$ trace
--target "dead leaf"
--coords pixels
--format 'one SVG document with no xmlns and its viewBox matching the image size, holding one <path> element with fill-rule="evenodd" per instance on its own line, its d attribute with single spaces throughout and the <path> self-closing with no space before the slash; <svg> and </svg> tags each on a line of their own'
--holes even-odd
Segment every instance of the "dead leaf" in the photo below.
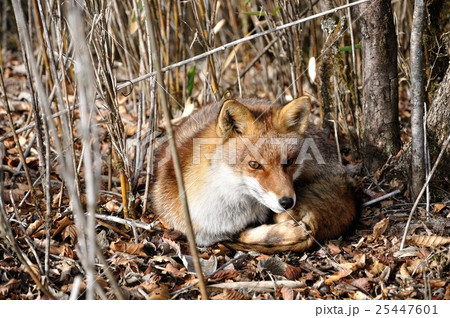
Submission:
<svg viewBox="0 0 450 318">
<path fill-rule="evenodd" d="M 445 294 L 444 296 L 444 300 L 450 300 L 450 284 L 448 284 L 446 288 Z"/>
<path fill-rule="evenodd" d="M 71 270 L 72 272 L 73 265 L 68 262 L 64 261 L 63 260 L 61 268 L 61 272 L 59 280 L 62 282 L 63 282 L 69 279 L 68 278 L 72 277 Z"/>
<path fill-rule="evenodd" d="M 64 245 L 54 246 L 50 246 L 50 254 L 58 255 L 63 257 L 67 257 L 73 259 L 75 258 L 75 254 L 72 248 L 71 248 L 66 244 L 62 244 Z"/>
<path fill-rule="evenodd" d="M 116 252 L 128 253 L 129 254 L 136 255 L 144 257 L 145 257 L 149 256 L 144 252 L 144 245 L 141 243 L 129 243 L 121 241 L 116 241 L 118 242 L 112 242 L 110 245 L 110 249 Z"/>
<path fill-rule="evenodd" d="M 327 245 L 329 249 L 330 254 L 333 255 L 333 256 L 338 254 L 342 252 L 341 251 L 340 247 L 334 244 L 330 241 L 329 241 Z"/>
<path fill-rule="evenodd" d="M 334 282 L 338 281 L 343 278 L 346 277 L 352 273 L 352 270 L 348 269 L 344 269 L 335 274 L 328 276 L 325 282 L 326 285 L 330 285 Z"/>
<path fill-rule="evenodd" d="M 216 282 L 220 281 L 237 277 L 239 275 L 238 271 L 237 271 L 233 269 L 228 269 L 230 270 L 221 270 L 216 273 L 215 274 L 212 278 L 212 280 Z"/>
<path fill-rule="evenodd" d="M 187 272 L 183 272 L 178 269 L 173 265 L 170 262 L 166 264 L 165 270 L 169 273 L 170 273 L 174 276 L 180 278 L 182 278 L 186 276 Z"/>
<path fill-rule="evenodd" d="M 120 206 L 116 201 L 112 200 L 110 201 L 109 201 L 105 204 L 105 208 L 109 211 L 111 212 L 115 212 L 119 211 L 120 207 Z"/>
<path fill-rule="evenodd" d="M 293 300 L 294 298 L 294 293 L 293 289 L 285 286 L 282 286 L 278 288 L 276 293 L 278 297 L 276 298 L 280 298 L 280 297 L 284 300 Z"/>
<path fill-rule="evenodd" d="M 407 268 L 407 264 L 405 263 L 403 263 L 400 268 L 400 271 L 399 269 L 401 279 L 406 280 L 412 279 L 412 278 Z"/>
<path fill-rule="evenodd" d="M 372 300 L 372 298 L 366 294 L 360 291 L 357 291 L 353 293 L 348 293 L 348 295 L 351 299 L 356 300 Z"/>
<path fill-rule="evenodd" d="M 35 264 L 30 264 L 29 266 L 31 271 L 34 276 L 34 277 L 39 279 L 40 275 L 40 271 L 38 266 Z M 25 272 L 30 273 L 29 269 L 27 268 L 25 268 Z"/>
<path fill-rule="evenodd" d="M 0 285 L 0 295 L 6 296 L 11 290 L 14 290 L 18 288 L 20 284 L 20 281 L 16 279 L 12 278 L 7 283 L 3 284 Z"/>
<path fill-rule="evenodd" d="M 212 256 L 207 260 L 205 260 L 201 258 L 199 259 L 203 273 L 207 276 L 210 276 L 216 271 L 217 267 L 217 259 L 214 255 L 210 255 Z M 193 260 L 193 257 L 190 255 L 185 255 L 179 254 L 180 259 L 182 260 L 183 264 L 187 269 L 187 271 L 191 273 L 195 273 L 195 268 Z"/>
<path fill-rule="evenodd" d="M 445 286 L 446 282 L 445 280 L 439 279 L 431 279 L 430 282 L 430 286 L 433 288 L 440 288 Z"/>
<path fill-rule="evenodd" d="M 351 281 L 350 280 L 350 284 L 358 288 L 363 291 L 369 291 L 369 278 L 365 277 L 360 278 L 356 279 L 355 279 Z"/>
<path fill-rule="evenodd" d="M 435 203 L 433 209 L 433 213 L 436 213 L 434 214 L 438 213 L 446 207 L 446 204 L 439 203 Z"/>
<path fill-rule="evenodd" d="M 386 266 L 386 265 L 378 261 L 377 261 L 372 264 L 368 266 L 367 270 L 371 275 L 375 276 L 379 275 L 383 271 Z"/>
<path fill-rule="evenodd" d="M 53 238 L 60 233 L 68 226 L 75 223 L 70 218 L 66 216 L 64 218 L 60 220 L 55 223 L 55 228 L 56 228 L 52 235 L 52 239 Z"/>
<path fill-rule="evenodd" d="M 78 237 L 78 232 L 77 227 L 73 224 L 69 224 L 71 225 L 67 225 L 62 231 L 62 238 L 64 242 L 67 238 L 70 238 L 72 245 L 75 245 L 77 241 Z"/>
<path fill-rule="evenodd" d="M 296 267 L 288 264 L 286 264 L 286 269 L 284 274 L 283 274 L 287 279 L 292 280 L 298 279 L 301 275 L 302 270 L 300 267 Z"/>
<path fill-rule="evenodd" d="M 411 238 L 410 243 L 412 243 L 418 246 L 435 247 L 441 246 L 450 243 L 450 237 L 446 237 L 433 235 L 430 236 L 426 235 L 413 235 Z"/>
<path fill-rule="evenodd" d="M 411 275 L 421 275 L 423 271 L 424 264 L 422 260 L 420 259 L 412 259 L 414 260 L 409 260 L 405 263 L 407 264 L 406 267 L 409 273 L 411 273 Z"/>
<path fill-rule="evenodd" d="M 150 293 L 160 287 L 154 282 L 144 281 L 146 282 L 143 282 L 139 285 L 138 286 L 143 289 L 146 293 Z"/>
<path fill-rule="evenodd" d="M 386 230 L 388 226 L 389 222 L 389 218 L 384 218 L 386 219 L 383 219 L 376 224 L 375 225 L 373 231 L 372 238 L 373 240 L 377 238 L 383 234 Z"/>
<path fill-rule="evenodd" d="M 414 246 L 410 246 L 408 247 L 398 251 L 394 252 L 393 256 L 397 258 L 401 258 L 415 256 L 417 252 L 418 248 Z"/>
<path fill-rule="evenodd" d="M 27 229 L 26 228 L 27 233 L 30 237 L 37 238 L 42 237 L 44 234 L 44 220 L 40 219 L 39 219 L 29 225 Z"/>
<path fill-rule="evenodd" d="M 157 288 L 150 293 L 147 299 L 150 300 L 166 300 L 170 299 L 170 295 L 169 290 L 167 285 L 160 285 L 159 288 Z"/>
<path fill-rule="evenodd" d="M 241 293 L 237 292 L 234 290 L 225 289 L 222 293 L 219 294 L 212 297 L 210 298 L 213 300 L 247 300 L 251 299 L 249 297 L 244 295 Z"/>
</svg>

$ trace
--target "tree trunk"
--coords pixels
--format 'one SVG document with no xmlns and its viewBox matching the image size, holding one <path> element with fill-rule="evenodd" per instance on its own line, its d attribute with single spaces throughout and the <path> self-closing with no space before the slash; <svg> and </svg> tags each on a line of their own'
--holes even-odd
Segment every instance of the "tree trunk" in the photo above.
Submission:
<svg viewBox="0 0 450 318">
<path fill-rule="evenodd" d="M 375 172 L 378 168 L 382 167 L 390 156 L 396 154 L 400 149 L 400 133 L 398 117 L 398 87 L 397 64 L 397 40 L 390 0 L 374 0 L 357 6 L 357 15 L 360 16 L 359 25 L 362 48 L 362 56 L 363 70 L 362 74 L 363 86 L 363 147 L 364 165 L 369 172 Z"/>
<path fill-rule="evenodd" d="M 410 44 L 411 46 L 410 54 L 411 76 L 411 103 L 412 107 L 411 112 L 411 126 L 412 134 L 411 147 L 412 151 L 411 164 L 411 199 L 415 200 L 420 192 L 425 180 L 425 169 L 424 136 L 423 118 L 424 112 L 424 93 L 423 42 L 423 33 L 425 17 L 425 0 L 415 0 L 413 21 Z"/>
<path fill-rule="evenodd" d="M 427 117 L 427 138 L 431 160 L 430 165 L 433 165 L 445 141 L 450 133 L 450 67 L 448 67 L 444 78 L 440 84 L 439 88 L 435 94 Z M 433 179 L 440 182 L 441 186 L 448 191 L 450 187 L 450 147 L 448 147 L 442 159 L 436 174 Z"/>
</svg>

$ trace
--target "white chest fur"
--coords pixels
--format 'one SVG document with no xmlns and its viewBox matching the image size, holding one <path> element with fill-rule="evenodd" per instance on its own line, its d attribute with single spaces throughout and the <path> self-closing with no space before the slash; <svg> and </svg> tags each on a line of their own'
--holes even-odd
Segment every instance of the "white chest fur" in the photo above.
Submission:
<svg viewBox="0 0 450 318">
<path fill-rule="evenodd" d="M 243 177 L 236 175 L 230 167 L 223 163 L 219 163 L 211 168 L 200 182 L 200 188 L 193 186 L 191 192 L 188 188 L 187 194 L 192 220 L 196 234 L 196 240 L 197 244 L 202 246 L 211 245 L 219 241 L 228 239 L 233 235 L 238 233 L 247 227 L 250 223 L 263 223 L 268 217 L 270 210 L 259 202 L 251 195 Z"/>
</svg>

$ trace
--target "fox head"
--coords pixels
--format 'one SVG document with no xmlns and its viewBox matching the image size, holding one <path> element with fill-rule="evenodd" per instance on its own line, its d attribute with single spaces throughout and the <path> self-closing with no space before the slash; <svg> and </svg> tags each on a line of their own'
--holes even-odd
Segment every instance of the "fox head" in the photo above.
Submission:
<svg viewBox="0 0 450 318">
<path fill-rule="evenodd" d="M 310 111 L 310 101 L 308 97 L 301 97 L 290 102 L 284 106 L 271 106 L 254 104 L 246 106 L 235 100 L 229 100 L 225 101 L 218 116 L 216 127 L 216 133 L 230 149 L 235 149 L 235 160 L 231 160 L 229 155 L 227 164 L 231 167 L 233 174 L 239 177 L 243 184 L 243 190 L 274 212 L 279 213 L 286 211 L 295 205 L 296 199 L 293 182 L 300 169 L 300 163 L 297 161 L 301 146 L 300 142 L 307 128 Z"/>
</svg>

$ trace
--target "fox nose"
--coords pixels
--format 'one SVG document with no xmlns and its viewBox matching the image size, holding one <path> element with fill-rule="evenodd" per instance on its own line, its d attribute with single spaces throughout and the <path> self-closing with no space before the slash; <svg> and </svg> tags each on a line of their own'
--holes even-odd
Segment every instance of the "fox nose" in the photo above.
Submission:
<svg viewBox="0 0 450 318">
<path fill-rule="evenodd" d="M 287 197 L 283 197 L 279 200 L 279 204 L 285 209 L 289 209 L 294 206 L 294 202 L 293 198 Z"/>
</svg>

